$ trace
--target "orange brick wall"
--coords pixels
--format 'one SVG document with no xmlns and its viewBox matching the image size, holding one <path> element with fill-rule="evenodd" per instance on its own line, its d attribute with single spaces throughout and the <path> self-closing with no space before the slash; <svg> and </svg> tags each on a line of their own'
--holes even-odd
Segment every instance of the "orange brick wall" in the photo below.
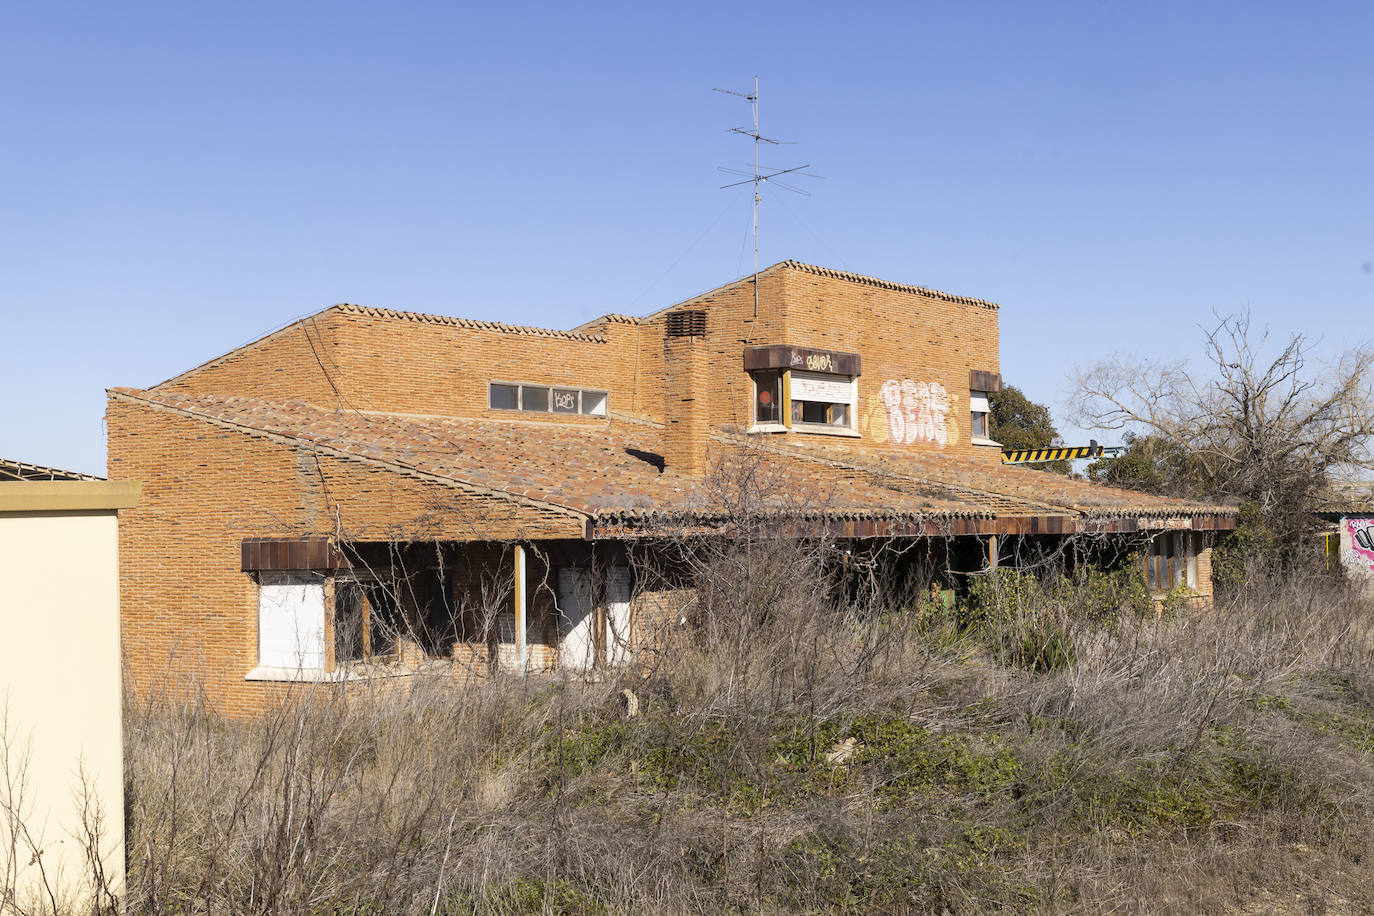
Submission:
<svg viewBox="0 0 1374 916">
<path fill-rule="evenodd" d="M 188 684 L 194 670 L 224 712 L 244 714 L 269 703 L 283 688 L 242 680 L 256 662 L 257 585 L 239 570 L 239 542 L 249 536 L 324 534 L 359 540 L 475 541 L 581 539 L 581 520 L 555 511 L 266 438 L 226 429 L 114 394 L 107 410 L 110 478 L 142 481 L 144 500 L 120 519 L 124 644 L 136 684 Z M 492 380 L 576 386 L 610 391 L 610 410 L 664 421 L 670 392 L 664 378 L 664 312 L 640 323 L 610 316 L 578 332 L 549 332 L 343 306 L 313 316 L 158 386 L 167 392 L 247 396 L 398 413 L 491 416 L 505 421 L 538 422 L 541 417 L 487 410 L 487 385 Z M 761 274 L 757 316 L 751 277 L 675 306 L 708 310 L 708 333 L 695 342 L 706 426 L 750 426 L 753 390 L 742 361 L 745 347 L 779 344 L 857 352 L 863 360 L 858 409 L 859 438 L 806 436 L 841 450 L 898 449 L 998 458 L 997 450 L 968 442 L 968 370 L 998 371 L 997 310 L 988 306 L 780 267 Z M 880 393 L 886 380 L 940 383 L 948 394 L 947 443 L 891 444 Z M 680 597 L 656 592 L 636 600 L 636 641 L 673 614 Z M 556 650 L 547 637 L 531 649 L 532 668 L 553 665 Z M 462 646 L 463 671 L 485 668 L 486 646 Z M 531 619 L 547 621 L 547 595 L 534 595 Z M 559 422 L 599 423 L 603 420 L 557 416 Z"/>
<path fill-rule="evenodd" d="M 610 321 L 594 334 L 500 330 L 474 323 L 448 323 L 419 316 L 382 315 L 337 307 L 275 333 L 244 349 L 156 387 L 160 390 L 188 394 L 238 394 L 272 400 L 301 400 L 323 406 L 402 413 L 468 416 L 488 414 L 488 384 L 492 381 L 524 382 L 610 390 L 612 411 L 638 413 L 639 325 Z M 528 420 L 534 417 L 506 411 L 498 413 L 503 419 Z M 578 419 L 559 414 L 560 423 Z M 661 405 L 655 403 L 653 412 L 662 415 Z"/>
<path fill-rule="evenodd" d="M 120 534 L 122 640 L 128 669 L 139 692 L 162 685 L 185 687 L 197 679 L 214 703 L 229 714 L 250 714 L 278 696 L 283 688 L 242 680 L 257 663 L 257 588 L 252 576 L 240 571 L 240 540 L 250 536 L 321 534 L 368 540 L 435 538 L 449 540 L 581 537 L 581 522 L 569 516 L 449 488 L 367 465 L 224 429 L 113 395 L 107 405 L 110 478 L 141 480 L 144 494 L 138 506 L 122 512 Z"/>
<path fill-rule="evenodd" d="M 709 328 L 701 343 L 705 352 L 710 390 L 709 415 L 712 425 L 746 427 L 752 424 L 753 389 L 749 373 L 743 369 L 743 351 L 749 347 L 779 344 L 858 353 L 863 363 L 858 389 L 858 439 L 793 432 L 779 435 L 808 437 L 840 450 L 904 450 L 972 456 L 1000 464 L 1000 450 L 969 443 L 969 370 L 1000 372 L 997 310 L 989 305 L 960 302 L 784 268 L 767 271 L 759 280 L 759 314 L 755 318 L 752 277 L 683 303 L 674 309 L 706 309 Z M 889 379 L 899 384 L 908 379 L 918 383 L 939 382 L 948 394 L 945 444 L 921 440 L 906 445 L 891 441 L 881 388 Z M 663 313 L 652 318 L 641 343 L 642 360 L 649 369 L 644 386 L 649 405 L 663 402 L 662 365 Z"/>
<path fill-rule="evenodd" d="M 302 399 L 319 405 L 415 414 L 498 416 L 507 421 L 536 421 L 550 417 L 487 410 L 488 383 L 495 380 L 593 388 L 611 391 L 610 410 L 664 420 L 666 405 L 663 347 L 666 310 L 639 324 L 612 317 L 594 324 L 584 333 L 494 327 L 480 323 L 337 306 L 158 387 L 180 393 L 240 394 L 274 400 Z M 969 444 L 969 369 L 998 372 L 998 311 L 990 306 L 779 267 L 760 275 L 758 315 L 754 314 L 753 280 L 749 277 L 673 307 L 708 311 L 708 332 L 701 342 L 708 394 L 707 419 L 711 425 L 745 427 L 751 424 L 752 386 L 742 360 L 746 347 L 780 344 L 855 352 L 862 357 L 857 423 L 862 439 L 827 437 L 827 444 L 841 450 L 880 448 L 971 455 L 998 462 L 998 449 Z M 939 382 L 947 394 L 946 442 L 892 443 L 881 391 L 885 381 Z M 558 422 L 598 422 L 558 415 Z"/>
</svg>

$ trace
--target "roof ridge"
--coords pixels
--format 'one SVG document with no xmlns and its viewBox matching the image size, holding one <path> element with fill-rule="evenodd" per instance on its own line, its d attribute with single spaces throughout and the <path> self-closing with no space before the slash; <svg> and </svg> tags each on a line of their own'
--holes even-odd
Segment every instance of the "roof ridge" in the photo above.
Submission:
<svg viewBox="0 0 1374 916">
<path fill-rule="evenodd" d="M 592 328 L 612 323 L 618 324 L 637 325 L 644 323 L 641 318 L 621 313 L 610 312 L 600 315 L 570 329 L 570 333 L 584 333 Z"/>
<path fill-rule="evenodd" d="M 581 340 L 589 342 L 606 343 L 606 338 L 600 335 L 585 333 L 575 330 L 571 331 L 472 319 L 345 303 L 332 307 L 339 311 L 351 313 L 431 324 L 440 324 L 482 330 L 493 330 L 498 332 Z"/>
<path fill-rule="evenodd" d="M 773 266 L 782 266 L 826 277 L 892 290 L 915 293 L 957 303 L 998 310 L 1000 305 L 989 300 L 958 295 L 918 285 L 903 284 L 874 277 L 788 259 Z"/>
</svg>

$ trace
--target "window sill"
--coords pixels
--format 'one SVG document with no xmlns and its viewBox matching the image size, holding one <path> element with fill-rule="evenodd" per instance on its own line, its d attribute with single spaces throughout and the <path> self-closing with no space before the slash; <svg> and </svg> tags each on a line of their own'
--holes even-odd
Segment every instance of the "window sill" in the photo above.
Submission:
<svg viewBox="0 0 1374 916">
<path fill-rule="evenodd" d="M 973 446 L 993 447 L 1001 447 L 1002 443 L 993 440 L 985 437 L 971 437 L 970 442 Z"/>
<path fill-rule="evenodd" d="M 855 438 L 861 438 L 861 433 L 846 427 L 835 427 L 807 424 L 795 424 L 792 428 L 793 432 Z"/>
<path fill-rule="evenodd" d="M 764 423 L 753 425 L 746 430 L 746 434 L 767 433 L 785 433 L 789 431 L 788 427 L 780 423 Z"/>
<path fill-rule="evenodd" d="M 310 683 L 339 681 L 347 679 L 344 672 L 330 672 L 319 669 L 311 669 L 257 666 L 244 675 L 244 681 L 257 682 L 293 682 Z"/>
<path fill-rule="evenodd" d="M 299 669 L 264 666 L 257 666 L 244 675 L 244 680 L 250 682 L 314 683 L 335 683 L 408 676 L 423 672 L 423 668 L 402 668 L 384 664 L 370 664 L 360 665 L 353 663 L 346 667 L 332 671 L 317 669 Z"/>
</svg>

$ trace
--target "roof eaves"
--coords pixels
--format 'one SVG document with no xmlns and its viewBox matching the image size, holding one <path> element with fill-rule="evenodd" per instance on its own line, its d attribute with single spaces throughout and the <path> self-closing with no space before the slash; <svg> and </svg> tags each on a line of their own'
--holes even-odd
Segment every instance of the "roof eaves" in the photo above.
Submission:
<svg viewBox="0 0 1374 916">
<path fill-rule="evenodd" d="M 15 460 L 0 458 L 0 481 L 30 481 L 103 482 L 105 478 L 73 471 L 69 471 Z"/>
</svg>

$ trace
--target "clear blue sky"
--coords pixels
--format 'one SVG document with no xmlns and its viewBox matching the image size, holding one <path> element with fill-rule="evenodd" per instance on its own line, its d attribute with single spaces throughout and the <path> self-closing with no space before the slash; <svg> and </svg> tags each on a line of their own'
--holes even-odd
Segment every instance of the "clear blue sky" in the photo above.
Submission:
<svg viewBox="0 0 1374 916">
<path fill-rule="evenodd" d="M 150 385 L 303 314 L 342 301 L 566 328 L 605 311 L 644 313 L 732 279 L 747 267 L 748 194 L 721 190 L 717 167 L 747 164 L 750 144 L 725 130 L 748 121 L 747 103 L 709 91 L 762 79 L 763 131 L 799 143 L 768 154 L 768 165 L 813 164 L 812 198 L 768 196 L 763 205 L 763 263 L 793 258 L 1000 301 L 1003 377 L 1059 409 L 1071 367 L 1125 351 L 1164 358 L 1197 353 L 1197 323 L 1212 309 L 1249 308 L 1276 331 L 1302 330 L 1340 347 L 1374 335 L 1374 104 L 1374 4 L 1160 2 L 785 4 L 140 3 L 121 3 L 9 3 L 0 10 L 0 455 L 96 473 L 104 469 L 103 388 Z"/>
</svg>

